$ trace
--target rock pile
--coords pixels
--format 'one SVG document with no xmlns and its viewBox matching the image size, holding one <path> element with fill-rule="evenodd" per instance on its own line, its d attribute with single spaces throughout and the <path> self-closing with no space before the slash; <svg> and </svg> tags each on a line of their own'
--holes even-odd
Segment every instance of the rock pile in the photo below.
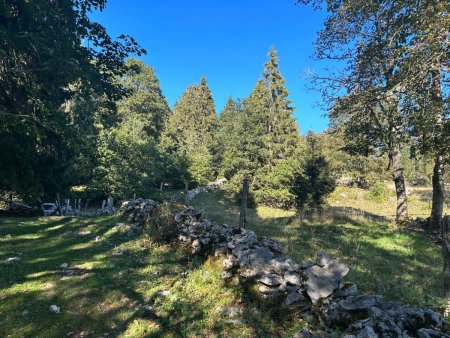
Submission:
<svg viewBox="0 0 450 338">
<path fill-rule="evenodd" d="M 399 303 L 384 300 L 382 296 L 372 295 L 358 295 L 357 285 L 350 283 L 343 283 L 342 279 L 349 273 L 349 267 L 338 258 L 333 259 L 325 253 L 319 253 L 314 262 L 298 263 L 282 255 L 282 247 L 278 242 L 263 236 L 257 236 L 253 231 L 232 227 L 201 218 L 201 214 L 190 206 L 174 215 L 178 230 L 178 238 L 193 254 L 204 255 L 212 254 L 223 257 L 223 267 L 222 278 L 255 288 L 262 298 L 276 299 L 285 307 L 294 307 L 299 310 L 299 316 L 315 316 L 328 327 L 334 328 L 339 327 L 346 329 L 343 337 L 447 337 L 447 322 L 437 312 L 412 307 Z M 139 221 L 150 217 L 157 203 L 148 201 L 125 206 L 124 211 L 131 215 L 133 219 Z"/>
<path fill-rule="evenodd" d="M 222 185 L 227 182 L 227 179 L 223 178 L 220 179 L 214 182 L 212 182 L 204 186 L 201 186 L 194 189 L 188 191 L 187 193 L 187 197 L 189 200 L 201 193 L 214 191 L 219 189 L 221 185 Z"/>
<path fill-rule="evenodd" d="M 152 216 L 159 205 L 158 202 L 148 199 L 143 199 L 139 198 L 137 199 L 123 202 L 119 210 L 122 215 L 127 216 L 129 221 L 131 225 L 126 232 L 127 236 L 132 237 L 137 235 L 141 233 L 143 228 L 147 222 Z"/>
</svg>

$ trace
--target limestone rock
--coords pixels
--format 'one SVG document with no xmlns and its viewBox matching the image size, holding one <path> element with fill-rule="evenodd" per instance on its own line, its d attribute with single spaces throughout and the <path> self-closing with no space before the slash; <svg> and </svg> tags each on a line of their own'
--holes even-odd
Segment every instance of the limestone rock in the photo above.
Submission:
<svg viewBox="0 0 450 338">
<path fill-rule="evenodd" d="M 314 305 L 319 299 L 328 297 L 338 288 L 342 278 L 347 274 L 349 270 L 348 266 L 341 262 L 339 258 L 330 261 L 322 267 L 317 265 L 305 270 L 307 278 L 306 287 L 307 293 Z"/>
<path fill-rule="evenodd" d="M 286 298 L 285 302 L 286 306 L 290 306 L 294 304 L 305 300 L 305 297 L 304 297 L 300 294 L 297 292 L 292 292 L 291 294 L 290 292 Z"/>
<path fill-rule="evenodd" d="M 282 278 L 277 275 L 272 273 L 268 273 L 261 276 L 261 277 L 258 281 L 263 284 L 271 287 L 278 286 L 282 283 Z"/>
<path fill-rule="evenodd" d="M 324 252 L 320 252 L 317 254 L 316 263 L 317 265 L 322 267 L 329 263 L 331 260 L 331 258 L 328 253 Z"/>
</svg>

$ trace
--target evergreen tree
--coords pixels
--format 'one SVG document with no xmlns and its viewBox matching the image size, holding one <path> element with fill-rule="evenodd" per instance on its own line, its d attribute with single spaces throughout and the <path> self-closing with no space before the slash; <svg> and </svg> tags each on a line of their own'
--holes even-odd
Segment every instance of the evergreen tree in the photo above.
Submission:
<svg viewBox="0 0 450 338">
<path fill-rule="evenodd" d="M 128 90 L 130 96 L 118 102 L 118 110 L 120 119 L 126 119 L 130 114 L 141 119 L 143 124 L 143 128 L 148 136 L 152 137 L 155 141 L 159 140 L 161 134 L 165 127 L 170 113 L 170 109 L 166 100 L 161 90 L 159 81 L 153 68 L 144 64 L 141 60 L 131 58 L 125 63 L 129 70 L 122 76 L 119 82 L 122 86 Z"/>
<path fill-rule="evenodd" d="M 105 128 L 99 132 L 98 157 L 99 164 L 96 170 L 96 186 L 102 192 L 118 197 L 131 197 L 135 193 L 141 196 L 148 197 L 151 192 L 157 189 L 166 178 L 168 170 L 173 170 L 173 166 L 168 166 L 169 161 L 165 158 L 165 154 L 160 150 L 158 142 L 170 112 L 167 102 L 160 88 L 159 81 L 153 69 L 137 59 L 129 59 L 127 65 L 129 70 L 119 80 L 120 84 L 128 91 L 128 96 L 117 103 L 119 123 L 111 128 Z"/>
<path fill-rule="evenodd" d="M 280 73 L 276 51 L 272 49 L 269 54 L 269 58 L 261 77 L 257 82 L 252 92 L 242 105 L 238 105 L 230 99 L 227 103 L 220 120 L 222 147 L 223 154 L 221 168 L 226 177 L 231 179 L 228 189 L 231 194 L 238 198 L 244 176 L 251 179 L 250 194 L 257 202 L 274 206 L 285 207 L 293 203 L 293 195 L 288 191 L 295 169 L 298 165 L 297 151 L 300 140 L 298 129 L 292 115 L 293 109 L 290 105 L 284 79 Z"/>
<path fill-rule="evenodd" d="M 293 117 L 293 109 L 288 98 L 288 92 L 285 86 L 285 81 L 279 70 L 278 57 L 274 48 L 269 51 L 269 59 L 266 63 L 262 78 L 258 83 L 248 101 L 248 112 L 252 114 L 259 125 L 258 131 L 262 133 L 261 138 L 263 146 L 260 151 L 260 159 L 258 167 L 255 173 L 252 188 L 256 201 L 268 205 L 282 207 L 289 206 L 293 201 L 293 197 L 289 190 L 290 183 L 298 163 L 296 153 L 300 141 L 298 128 Z"/>
<path fill-rule="evenodd" d="M 217 117 L 215 111 L 213 98 L 205 77 L 202 77 L 200 85 L 189 86 L 175 105 L 173 113 L 168 120 L 167 128 L 163 136 L 162 145 L 166 152 L 179 161 L 187 163 L 188 170 L 186 174 L 182 179 L 187 182 L 192 180 L 202 184 L 212 180 L 217 173 L 216 162 L 216 152 L 217 142 L 215 134 L 217 130 Z"/>
<path fill-rule="evenodd" d="M 104 9 L 107 0 L 64 0 L 58 1 L 36 0 L 5 0 L 0 5 L 0 88 L 0 179 L 0 193 L 6 191 L 16 193 L 25 199 L 35 201 L 40 198 L 54 198 L 56 193 L 66 191 L 74 182 L 75 160 L 85 144 L 83 140 L 84 135 L 77 123 L 83 120 L 89 122 L 92 111 L 83 111 L 86 116 L 73 119 L 64 105 L 76 95 L 86 98 L 94 93 L 99 97 L 106 96 L 111 102 L 125 94 L 113 79 L 125 70 L 124 59 L 131 54 L 141 54 L 145 51 L 139 47 L 133 39 L 123 35 L 114 41 L 107 33 L 104 27 L 90 20 L 88 12 Z M 89 40 L 89 44 L 80 43 Z"/>
<path fill-rule="evenodd" d="M 306 137 L 307 143 L 307 155 L 305 160 L 299 170 L 295 173 L 292 186 L 290 190 L 294 197 L 299 216 L 303 214 L 306 207 L 312 211 L 320 211 L 324 203 L 324 198 L 334 191 L 336 184 L 332 172 L 331 167 L 322 152 L 318 136 L 310 132 Z"/>
</svg>

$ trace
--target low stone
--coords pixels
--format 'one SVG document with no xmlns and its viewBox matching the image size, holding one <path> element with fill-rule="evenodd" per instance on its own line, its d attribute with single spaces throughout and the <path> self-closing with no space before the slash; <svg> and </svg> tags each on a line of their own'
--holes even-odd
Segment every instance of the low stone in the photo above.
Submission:
<svg viewBox="0 0 450 338">
<path fill-rule="evenodd" d="M 348 283 L 341 285 L 338 290 L 334 291 L 336 292 L 334 293 L 335 297 L 343 297 L 356 296 L 358 292 L 357 285 L 352 283 Z"/>
<path fill-rule="evenodd" d="M 223 261 L 222 265 L 224 268 L 224 269 L 228 270 L 232 268 L 237 265 L 238 265 L 239 261 L 238 260 L 235 256 L 231 255 L 227 255 L 229 256 Z"/>
<path fill-rule="evenodd" d="M 268 264 L 267 268 L 277 273 L 283 273 L 284 271 L 292 269 L 292 263 L 288 260 L 284 259 L 280 257 L 281 258 L 276 258 L 269 261 Z"/>
<path fill-rule="evenodd" d="M 268 273 L 261 276 L 262 277 L 258 279 L 259 282 L 268 286 L 279 286 L 281 283 L 282 285 L 282 278 L 277 275 L 272 273 Z"/>
<path fill-rule="evenodd" d="M 342 277 L 343 277 L 347 274 L 349 270 L 348 266 L 341 262 L 339 258 L 330 261 L 322 267 L 320 266 L 313 266 L 305 271 L 307 278 L 306 287 L 307 293 L 314 305 L 319 299 L 328 297 L 338 288 Z"/>
<path fill-rule="evenodd" d="M 304 301 L 305 299 L 302 295 L 297 292 L 292 292 L 291 294 L 290 292 L 286 298 L 285 302 L 286 306 L 290 306 L 301 301 Z"/>
<path fill-rule="evenodd" d="M 308 269 L 316 265 L 316 263 L 314 262 L 303 262 L 305 263 L 297 264 L 294 266 L 294 270 L 295 270 L 299 271 Z"/>
<path fill-rule="evenodd" d="M 245 267 L 259 270 L 262 272 L 274 255 L 270 250 L 264 247 L 259 247 L 257 248 L 251 249 L 238 253 L 239 263 L 240 267 Z"/>
<path fill-rule="evenodd" d="M 29 310 L 25 310 L 23 311 L 22 311 L 21 315 L 23 316 L 27 316 L 29 314 Z"/>
<path fill-rule="evenodd" d="M 299 292 L 299 291 L 301 287 L 297 285 L 287 285 L 287 289 L 286 287 L 287 292 L 291 293 L 292 292 Z"/>
<path fill-rule="evenodd" d="M 299 274 L 297 274 L 293 272 L 286 272 L 283 278 L 288 284 L 293 285 L 302 285 L 302 280 Z"/>
<path fill-rule="evenodd" d="M 61 308 L 56 305 L 51 305 L 49 308 L 50 312 L 57 314 L 59 314 L 61 312 Z"/>
<path fill-rule="evenodd" d="M 6 261 L 5 259 L 3 263 L 6 265 L 10 265 L 16 262 L 20 261 L 20 257 L 9 257 L 11 258 L 7 258 Z"/>
<path fill-rule="evenodd" d="M 69 267 L 69 264 L 67 263 L 62 263 L 60 266 L 60 268 L 65 269 Z"/>
<path fill-rule="evenodd" d="M 339 306 L 343 309 L 347 311 L 351 311 L 364 310 L 368 309 L 377 305 L 383 300 L 383 297 L 378 295 L 364 295 L 360 296 L 350 296 L 343 300 L 339 301 Z"/>
<path fill-rule="evenodd" d="M 273 252 L 279 254 L 281 254 L 283 250 L 283 249 L 282 245 L 278 242 L 274 240 L 263 236 L 260 240 L 261 245 L 268 248 L 269 249 Z"/>
<path fill-rule="evenodd" d="M 278 291 L 282 292 L 283 293 L 287 291 L 287 283 L 284 281 L 282 281 L 282 284 L 278 287 Z"/>
<path fill-rule="evenodd" d="M 224 247 L 220 246 L 222 247 L 217 247 L 214 251 L 214 256 L 217 257 L 222 256 L 220 255 L 225 255 L 228 251 L 226 247 Z"/>
<path fill-rule="evenodd" d="M 267 294 L 271 293 L 272 289 L 269 287 L 265 285 L 260 285 L 258 288 L 259 292 L 263 294 Z"/>
<path fill-rule="evenodd" d="M 328 253 L 324 252 L 320 252 L 317 254 L 316 263 L 317 265 L 322 267 L 329 263 L 332 260 Z"/>
<path fill-rule="evenodd" d="M 419 329 L 417 332 L 419 338 L 450 338 L 450 336 L 449 334 L 445 334 L 441 332 L 437 332 L 434 330 L 426 328 L 421 328 L 423 329 Z"/>
</svg>

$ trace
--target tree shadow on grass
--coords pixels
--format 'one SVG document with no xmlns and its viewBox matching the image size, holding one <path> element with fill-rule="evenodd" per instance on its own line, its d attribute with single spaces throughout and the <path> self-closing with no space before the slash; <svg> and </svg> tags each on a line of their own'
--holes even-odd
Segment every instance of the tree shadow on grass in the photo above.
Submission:
<svg viewBox="0 0 450 338">
<path fill-rule="evenodd" d="M 327 206 L 320 217 L 311 218 L 301 221 L 294 216 L 280 217 L 261 217 L 255 212 L 249 209 L 249 214 L 247 228 L 253 230 L 258 234 L 267 236 L 277 240 L 283 244 L 285 255 L 301 262 L 313 260 L 318 251 L 326 251 L 335 257 L 341 257 L 349 264 L 350 272 L 346 279 L 357 283 L 362 292 L 379 293 L 392 300 L 400 300 L 417 305 L 423 304 L 432 305 L 442 296 L 442 265 L 441 248 L 421 234 L 399 231 L 392 223 L 390 218 L 370 213 L 353 207 Z M 201 201 L 207 218 L 215 219 L 214 215 L 222 213 L 222 203 L 226 206 L 223 217 L 226 223 L 228 215 L 238 219 L 238 206 L 218 195 L 205 194 Z"/>
</svg>

